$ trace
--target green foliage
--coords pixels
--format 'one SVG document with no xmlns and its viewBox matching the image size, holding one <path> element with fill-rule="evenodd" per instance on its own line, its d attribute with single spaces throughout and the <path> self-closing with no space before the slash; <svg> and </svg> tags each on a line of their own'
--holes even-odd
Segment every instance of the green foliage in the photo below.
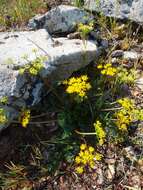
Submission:
<svg viewBox="0 0 143 190">
<path fill-rule="evenodd" d="M 79 23 L 78 26 L 78 30 L 80 33 L 82 39 L 85 40 L 86 40 L 88 35 L 93 29 L 93 22 L 88 23 L 90 24 L 85 24 Z"/>
<path fill-rule="evenodd" d="M 39 74 L 39 72 L 43 69 L 44 65 L 43 65 L 45 60 L 48 59 L 44 56 L 39 56 L 41 57 L 35 57 L 37 58 L 33 61 L 25 65 L 19 69 L 19 73 L 21 74 L 28 73 L 31 75 L 35 76 Z M 25 59 L 27 60 L 28 58 L 24 56 L 24 60 Z"/>
<path fill-rule="evenodd" d="M 74 5 L 77 7 L 81 8 L 84 4 L 84 0 L 74 0 Z"/>
<path fill-rule="evenodd" d="M 125 68 L 121 66 L 119 67 L 118 67 L 117 82 L 120 84 L 126 84 L 124 83 L 131 85 L 135 84 L 135 80 L 137 79 L 137 70 L 135 68 L 129 69 Z"/>
<path fill-rule="evenodd" d="M 0 124 L 5 124 L 7 122 L 7 118 L 6 111 L 2 108 L 0 108 Z"/>
</svg>

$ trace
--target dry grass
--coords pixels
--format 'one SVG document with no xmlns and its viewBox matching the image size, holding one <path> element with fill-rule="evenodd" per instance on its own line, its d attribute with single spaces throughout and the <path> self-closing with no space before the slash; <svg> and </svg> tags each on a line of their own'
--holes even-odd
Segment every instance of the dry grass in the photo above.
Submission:
<svg viewBox="0 0 143 190">
<path fill-rule="evenodd" d="M 46 9 L 46 3 L 42 0 L 11 0 L 13 1 L 7 0 L 1 0 L 0 3 L 0 24 L 2 27 L 7 29 L 8 28 L 12 27 L 21 26 L 25 24 L 28 20 L 29 19 L 33 16 L 38 13 L 43 13 Z"/>
</svg>

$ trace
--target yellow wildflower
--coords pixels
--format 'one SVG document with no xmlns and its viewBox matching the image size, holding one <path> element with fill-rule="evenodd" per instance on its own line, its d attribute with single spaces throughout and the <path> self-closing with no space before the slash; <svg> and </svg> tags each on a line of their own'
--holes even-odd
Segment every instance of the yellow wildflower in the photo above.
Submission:
<svg viewBox="0 0 143 190">
<path fill-rule="evenodd" d="M 113 76 L 116 74 L 116 69 L 111 67 L 109 68 L 107 68 L 106 73 L 106 75 Z"/>
<path fill-rule="evenodd" d="M 41 70 L 43 67 L 43 63 L 39 63 L 41 62 L 37 63 L 33 63 L 32 65 L 37 71 L 37 72 Z"/>
<path fill-rule="evenodd" d="M 102 158 L 103 157 L 102 154 L 98 153 L 95 154 L 95 159 L 98 161 L 100 161 Z"/>
<path fill-rule="evenodd" d="M 88 157 L 90 153 L 89 152 L 88 150 L 85 150 L 84 153 L 86 157 Z"/>
<path fill-rule="evenodd" d="M 114 115 L 116 119 L 115 123 L 117 126 L 119 130 L 123 131 L 127 131 L 129 124 L 135 120 L 138 119 L 139 114 L 140 112 L 139 110 L 135 110 L 134 101 L 132 99 L 126 98 L 121 99 L 117 100 L 117 104 L 118 103 L 122 106 L 121 110 L 117 111 Z"/>
<path fill-rule="evenodd" d="M 85 150 L 87 146 L 86 144 L 81 144 L 80 147 L 81 150 Z"/>
<path fill-rule="evenodd" d="M 78 174 L 82 174 L 84 170 L 83 167 L 79 166 L 77 168 L 76 166 L 76 171 Z"/>
<path fill-rule="evenodd" d="M 7 122 L 7 119 L 5 111 L 3 108 L 0 108 L 0 124 L 3 124 Z"/>
<path fill-rule="evenodd" d="M 80 153 L 79 151 L 78 156 L 75 157 L 75 164 L 77 165 L 76 168 L 76 172 L 79 173 L 81 173 L 77 171 L 79 170 L 80 171 L 82 170 L 81 174 L 84 170 L 84 168 L 88 166 L 89 168 L 94 169 L 97 161 L 101 160 L 102 156 L 101 154 L 97 153 L 95 153 L 95 149 L 91 146 L 87 146 L 86 144 L 82 144 L 80 147 Z"/>
<path fill-rule="evenodd" d="M 92 160 L 89 164 L 90 168 L 94 169 L 95 168 L 95 164 Z"/>
<path fill-rule="evenodd" d="M 3 104 L 7 104 L 8 102 L 8 98 L 9 97 L 5 96 L 1 98 L 0 102 Z"/>
<path fill-rule="evenodd" d="M 110 68 L 112 67 L 111 63 L 108 63 L 104 65 L 104 67 L 105 69 Z"/>
<path fill-rule="evenodd" d="M 106 70 L 102 70 L 101 73 L 101 74 L 105 75 L 106 74 Z"/>
<path fill-rule="evenodd" d="M 82 157 L 83 157 L 84 153 L 83 151 L 80 151 L 79 156 Z"/>
<path fill-rule="evenodd" d="M 97 138 L 98 138 L 99 145 L 102 145 L 105 141 L 106 134 L 102 127 L 102 125 L 100 121 L 96 121 L 96 123 L 94 123 L 94 126 Z"/>
<path fill-rule="evenodd" d="M 117 100 L 117 103 L 121 105 L 123 107 L 118 111 L 114 114 L 114 115 L 116 119 L 115 124 L 117 125 L 118 129 L 122 131 L 127 131 L 128 129 L 128 125 L 129 127 L 130 123 L 136 120 L 142 120 L 143 118 L 143 111 L 141 109 L 137 109 L 137 107 L 135 110 L 135 104 L 133 100 L 128 98 L 125 98 Z"/>
<path fill-rule="evenodd" d="M 91 153 L 95 151 L 95 149 L 94 148 L 90 146 L 89 148 L 89 152 L 91 152 Z"/>
<path fill-rule="evenodd" d="M 88 83 L 88 79 L 87 75 L 83 75 L 79 77 L 73 77 L 68 80 L 63 81 L 63 84 L 66 85 L 67 85 L 66 92 L 70 94 L 75 94 L 79 96 L 81 98 L 87 98 L 87 93 L 89 89 L 90 91 L 91 87 L 91 86 L 89 82 Z"/>
<path fill-rule="evenodd" d="M 86 38 L 89 33 L 93 30 L 93 22 L 92 22 L 88 24 L 79 23 L 78 26 L 78 31 L 80 32 L 81 36 L 81 37 Z"/>
<path fill-rule="evenodd" d="M 102 63 L 101 65 L 100 63 L 97 67 L 98 69 L 102 69 L 103 67 Z"/>
<path fill-rule="evenodd" d="M 76 156 L 75 161 L 78 165 L 81 161 L 81 158 L 78 156 Z"/>
<path fill-rule="evenodd" d="M 30 110 L 26 110 L 22 112 L 20 119 L 22 126 L 22 127 L 26 128 L 30 120 Z"/>
<path fill-rule="evenodd" d="M 28 64 L 27 64 L 23 67 L 19 69 L 19 73 L 22 74 L 24 74 L 24 72 L 27 72 L 31 74 L 32 75 L 37 75 L 44 66 L 43 67 L 43 63 L 46 59 L 45 56 L 40 56 L 42 57 L 37 57 L 35 60 Z"/>
<path fill-rule="evenodd" d="M 19 74 L 23 75 L 25 71 L 25 68 L 20 68 L 19 70 Z"/>
<path fill-rule="evenodd" d="M 117 70 L 114 66 L 113 68 L 111 63 L 108 63 L 104 65 L 104 66 L 100 64 L 100 65 L 97 66 L 98 69 L 102 69 L 101 72 L 101 74 L 110 76 L 114 76 L 117 72 Z"/>
<path fill-rule="evenodd" d="M 32 66 L 29 70 L 29 73 L 33 75 L 37 75 L 38 73 L 38 71 L 33 67 Z"/>
<path fill-rule="evenodd" d="M 134 104 L 133 100 L 132 100 L 128 98 L 125 98 L 121 99 L 117 100 L 117 101 L 123 108 L 127 110 L 132 109 L 133 109 L 134 105 Z"/>
</svg>

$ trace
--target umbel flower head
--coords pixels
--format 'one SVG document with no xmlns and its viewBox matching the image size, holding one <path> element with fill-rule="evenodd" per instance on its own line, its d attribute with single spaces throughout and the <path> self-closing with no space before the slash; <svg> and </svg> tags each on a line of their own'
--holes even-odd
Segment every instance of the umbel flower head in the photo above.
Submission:
<svg viewBox="0 0 143 190">
<path fill-rule="evenodd" d="M 111 63 L 108 63 L 104 65 L 100 64 L 96 67 L 99 69 L 101 69 L 101 74 L 104 75 L 113 76 L 117 73 L 117 69 L 114 67 L 113 67 Z"/>
<path fill-rule="evenodd" d="M 21 113 L 20 120 L 22 127 L 26 128 L 30 120 L 30 110 L 25 110 Z"/>
<path fill-rule="evenodd" d="M 118 99 L 117 102 L 121 107 L 121 109 L 114 114 L 114 116 L 116 119 L 115 123 L 119 130 L 123 131 L 127 131 L 129 126 L 133 121 L 142 120 L 143 120 L 143 113 L 142 109 L 135 108 L 135 103 L 132 99 L 128 98 L 121 98 L 123 99 Z"/>
<path fill-rule="evenodd" d="M 102 127 L 102 123 L 101 122 L 97 120 L 95 124 L 94 122 L 95 133 L 96 131 L 96 136 L 98 140 L 98 142 L 100 146 L 103 145 L 104 141 L 105 143 L 106 134 Z"/>
<path fill-rule="evenodd" d="M 63 81 L 63 84 L 67 86 L 66 91 L 69 94 L 73 94 L 77 95 L 81 98 L 84 99 L 82 98 L 87 98 L 87 93 L 91 88 L 91 86 L 89 82 L 87 81 L 89 80 L 87 76 L 88 75 L 83 75 L 79 77 L 73 77 L 67 80 Z"/>
<path fill-rule="evenodd" d="M 5 111 L 3 108 L 0 108 L 0 124 L 5 124 L 7 121 L 7 119 Z"/>
<path fill-rule="evenodd" d="M 35 60 L 28 64 L 27 64 L 23 67 L 19 69 L 19 74 L 21 74 L 21 75 L 25 73 L 26 72 L 27 72 L 33 76 L 39 75 L 38 74 L 44 67 L 44 65 L 43 64 L 46 59 L 46 57 L 42 56 L 41 57 L 37 57 Z"/>
<path fill-rule="evenodd" d="M 77 173 L 82 174 L 85 170 L 87 167 L 93 169 L 95 168 L 96 162 L 101 160 L 102 159 L 102 155 L 100 153 L 96 153 L 94 147 L 86 145 L 87 144 L 81 144 L 80 148 L 80 152 L 79 153 L 75 158 L 75 162 L 76 166 L 75 169 Z"/>
</svg>

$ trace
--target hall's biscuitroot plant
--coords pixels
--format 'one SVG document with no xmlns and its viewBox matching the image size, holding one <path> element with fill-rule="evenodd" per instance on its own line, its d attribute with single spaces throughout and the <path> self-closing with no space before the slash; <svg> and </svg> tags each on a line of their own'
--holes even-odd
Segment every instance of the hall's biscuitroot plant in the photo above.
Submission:
<svg viewBox="0 0 143 190">
<path fill-rule="evenodd" d="M 104 163 L 104 159 L 108 159 L 106 153 L 108 147 L 112 144 L 122 147 L 126 143 L 130 144 L 130 134 L 138 129 L 138 125 L 143 119 L 143 114 L 142 107 L 138 107 L 136 100 L 129 94 L 125 94 L 122 88 L 124 84 L 130 88 L 134 88 L 137 75 L 136 67 L 129 68 L 120 61 L 112 62 L 111 53 L 118 47 L 112 47 L 112 42 L 109 47 L 108 52 L 100 56 L 100 58 L 90 65 L 80 71 L 76 72 L 70 77 L 51 87 L 54 91 L 46 89 L 48 95 L 44 97 L 39 107 L 34 110 L 29 110 L 27 107 L 22 109 L 19 116 L 17 126 L 26 131 L 30 128 L 37 138 L 38 143 L 35 145 L 28 145 L 20 150 L 24 154 L 26 149 L 30 146 L 30 153 L 22 163 L 28 162 L 28 166 L 38 173 L 33 172 L 32 174 L 29 172 L 33 181 L 51 174 L 56 176 L 71 172 L 76 176 L 83 175 L 86 173 L 94 172 L 95 173 L 101 163 Z M 108 21 L 103 22 L 102 35 L 109 40 L 120 38 L 124 38 L 125 34 L 126 26 L 122 27 L 115 22 Z M 28 74 L 29 77 L 40 77 L 39 74 L 43 68 L 44 59 L 41 57 L 37 57 L 34 61 L 26 65 L 19 69 L 19 74 L 21 75 Z M 23 179 L 24 183 L 29 179 L 27 173 L 29 170 L 25 167 L 19 166 L 20 175 L 16 170 L 14 180 L 17 187 L 18 185 L 19 177 Z M 80 24 L 78 29 L 83 40 L 86 40 L 92 29 L 93 25 L 86 25 Z M 54 116 L 54 121 L 45 125 L 43 123 L 50 119 L 48 117 L 43 122 L 43 117 L 41 115 L 47 116 L 47 112 L 51 113 L 52 112 Z M 0 122 L 6 122 L 7 120 L 4 109 L 0 108 Z M 11 171 L 15 170 L 16 167 L 12 164 L 13 167 L 9 167 L 9 175 L 6 175 L 11 178 Z M 129 49 L 131 44 L 129 46 L 128 41 L 124 41 L 124 49 Z M 37 118 L 39 119 L 33 129 L 31 120 L 35 122 Z M 7 98 L 3 96 L 2 105 L 7 103 Z M 43 129 L 45 134 L 41 137 L 41 129 Z M 9 182 L 4 175 L 3 181 Z M 39 131 L 38 135 L 35 131 L 39 129 Z M 40 121 L 42 124 L 39 128 Z"/>
</svg>

